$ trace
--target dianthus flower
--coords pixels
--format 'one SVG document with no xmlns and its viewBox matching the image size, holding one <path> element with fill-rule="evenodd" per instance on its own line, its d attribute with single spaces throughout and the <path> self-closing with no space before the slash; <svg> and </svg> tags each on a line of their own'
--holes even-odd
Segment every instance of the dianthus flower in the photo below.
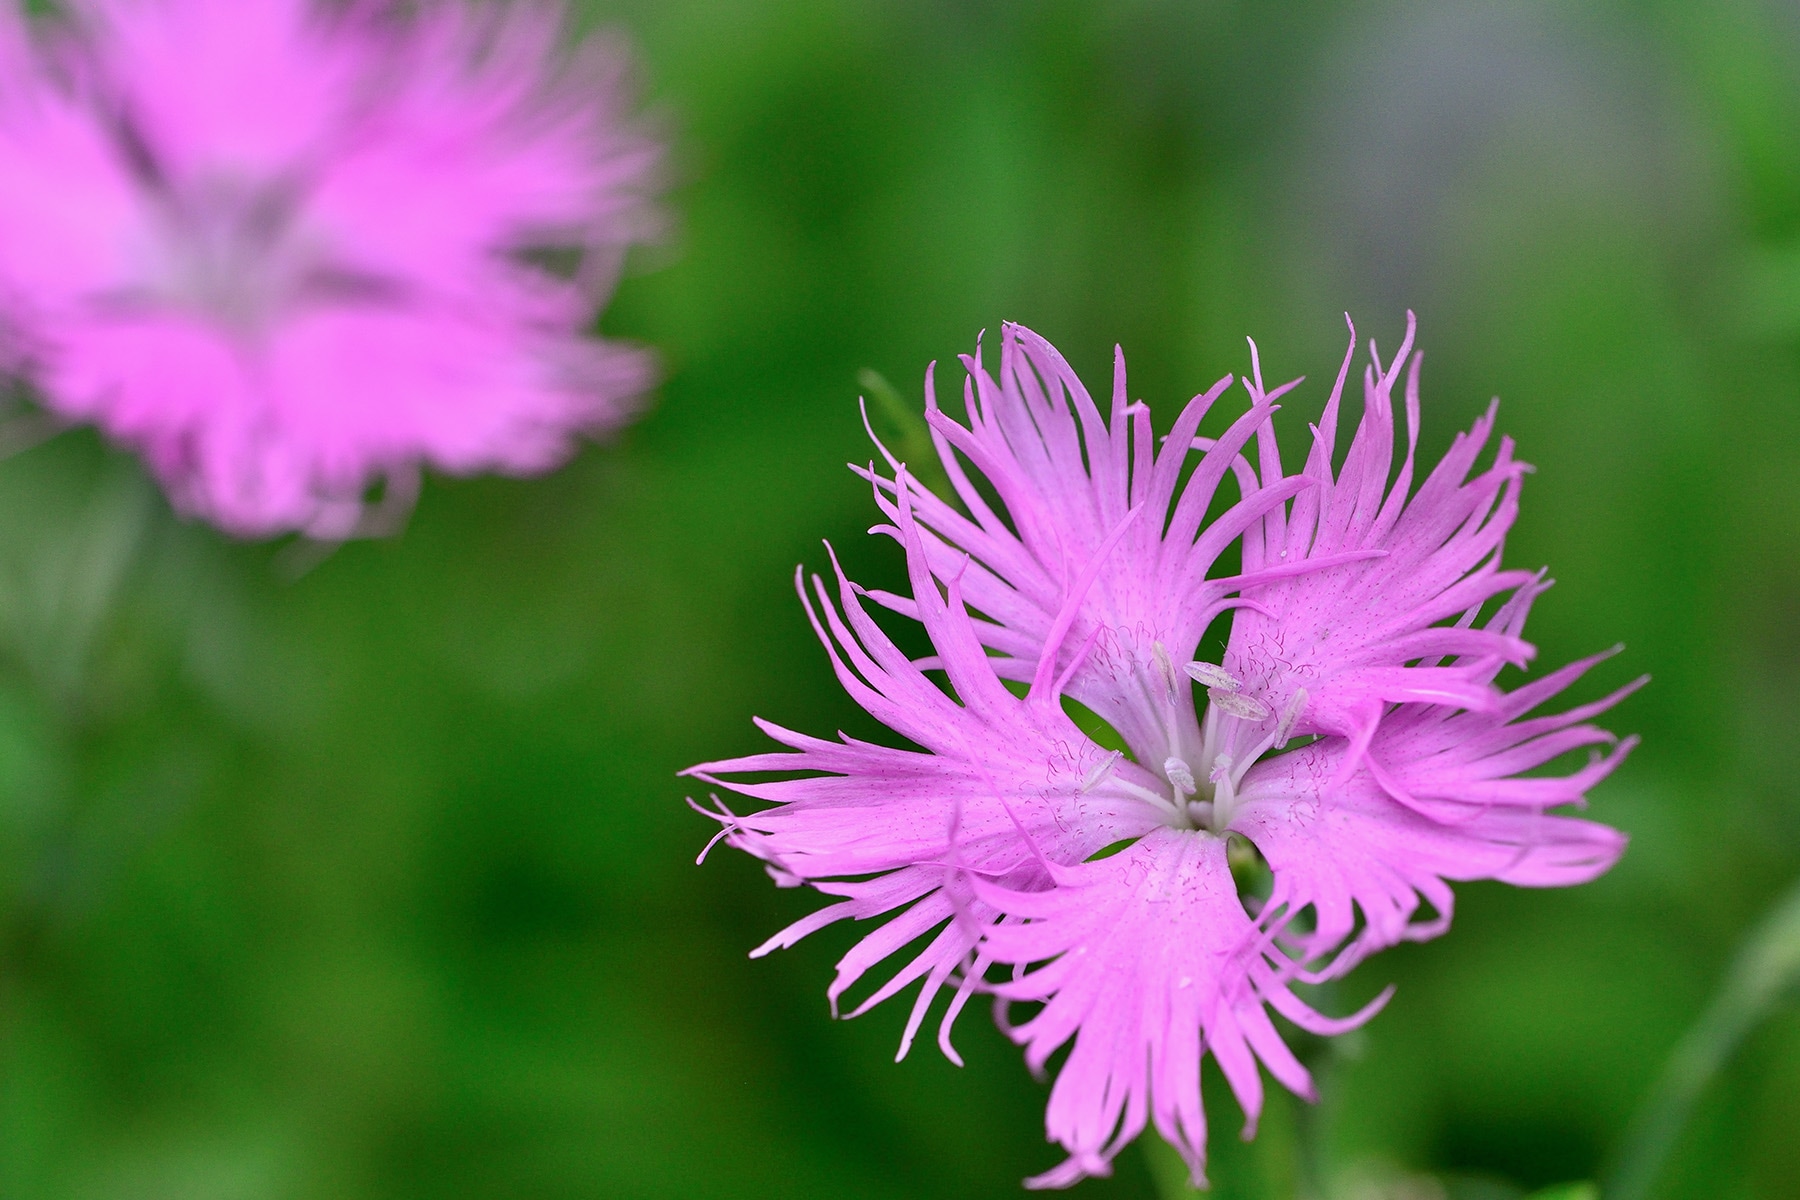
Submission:
<svg viewBox="0 0 1800 1200">
<path fill-rule="evenodd" d="M 69 22 L 31 32 L 8 0 L 0 3 L 0 328 L 14 369 L 29 374 L 55 417 L 92 423 L 141 452 L 181 508 L 242 536 L 297 530 L 332 539 L 367 529 L 365 499 L 378 486 L 403 499 L 423 464 L 452 473 L 544 471 L 567 455 L 573 434 L 618 424 L 653 375 L 643 352 L 583 335 L 613 284 L 624 249 L 651 231 L 647 203 L 661 151 L 628 120 L 623 54 L 598 41 L 565 56 L 558 10 L 549 3 L 357 0 L 76 0 Z"/>
<path fill-rule="evenodd" d="M 819 578 L 800 595 L 842 684 L 863 708 L 917 749 L 818 739 L 759 721 L 786 749 L 700 765 L 690 774 L 770 805 L 742 816 L 720 807 L 721 838 L 763 860 L 776 880 L 839 898 L 759 947 L 760 955 L 846 917 L 883 920 L 839 962 L 832 1003 L 882 959 L 904 961 L 854 1012 L 920 982 L 900 1052 L 904 1054 L 939 991 L 952 989 L 938 1041 L 951 1058 L 950 1025 L 973 993 L 989 992 L 1034 1070 L 1072 1042 L 1052 1089 L 1045 1123 L 1069 1159 L 1027 1184 L 1058 1187 L 1107 1172 L 1116 1153 L 1152 1123 L 1205 1181 L 1201 1057 L 1212 1054 L 1254 1129 L 1263 1098 L 1258 1063 L 1292 1092 L 1311 1098 L 1313 1083 L 1272 1022 L 1269 1010 L 1327 1036 L 1369 1019 L 1387 996 L 1344 1019 L 1317 1013 L 1293 989 L 1336 976 L 1376 949 L 1443 933 L 1452 915 L 1451 881 L 1495 879 L 1529 887 L 1579 884 L 1609 869 L 1625 845 L 1618 831 L 1551 810 L 1577 805 L 1632 747 L 1586 722 L 1631 690 L 1556 715 L 1530 715 L 1606 655 L 1581 661 L 1506 693 L 1494 679 L 1533 655 L 1521 632 L 1543 577 L 1498 566 L 1524 468 L 1503 440 L 1487 469 L 1474 469 L 1493 429 L 1491 409 L 1413 491 L 1419 371 L 1410 318 L 1399 354 L 1364 371 L 1362 417 L 1340 468 L 1333 465 L 1338 408 L 1352 359 L 1346 356 L 1301 473 L 1285 474 L 1274 437 L 1275 392 L 1252 370 L 1248 409 L 1216 440 L 1196 436 L 1230 376 L 1191 402 L 1158 450 L 1147 408 L 1128 401 L 1121 356 L 1107 418 L 1053 347 L 1021 326 L 1005 327 L 997 377 L 967 357 L 966 425 L 940 412 L 927 375 L 927 418 L 955 498 L 923 491 L 884 449 L 888 472 L 864 469 L 907 560 L 911 595 L 864 592 L 837 570 L 837 603 Z M 868 600 L 921 622 L 936 653 L 911 661 L 871 616 Z M 1268 892 L 1242 895 L 1231 865 L 1239 838 L 1267 864 Z M 1393 394 L 1404 367 L 1408 449 L 1395 474 Z M 1126 748 L 1109 751 L 1076 723 L 1081 707 L 1103 719 Z M 1568 774 L 1528 774 L 1573 750 L 1605 745 Z M 1196 657 L 1209 625 L 1231 620 L 1219 663 Z M 1006 1019 L 1018 1002 L 1040 1006 L 1022 1025 Z M 1239 569 L 1220 571 L 1221 555 L 1236 544 Z"/>
</svg>

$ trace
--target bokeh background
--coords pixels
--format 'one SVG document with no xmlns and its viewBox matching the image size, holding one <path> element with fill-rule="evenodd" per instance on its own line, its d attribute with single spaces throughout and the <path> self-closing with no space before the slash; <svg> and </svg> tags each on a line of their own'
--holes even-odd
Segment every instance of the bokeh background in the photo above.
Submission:
<svg viewBox="0 0 1800 1200">
<path fill-rule="evenodd" d="M 1800 640 L 1800 9 L 1779 0 L 1537 2 L 1216 0 L 649 0 L 581 5 L 581 24 L 622 28 L 641 50 L 648 100 L 675 140 L 672 237 L 639 257 L 602 327 L 661 347 L 668 378 L 644 421 L 543 480 L 430 480 L 407 532 L 308 563 L 292 546 L 237 544 L 175 518 L 129 457 L 77 431 L 0 464 L 0 1196 L 212 1200 L 410 1198 L 1003 1197 L 1058 1156 L 1041 1138 L 1045 1092 L 976 1005 L 960 1024 L 961 1071 L 926 1048 L 893 1065 L 904 1005 L 832 1023 L 822 994 L 848 926 L 754 963 L 745 951 L 815 904 L 730 851 L 693 865 L 711 826 L 686 808 L 679 767 L 758 746 L 753 713 L 816 732 L 873 730 L 835 686 L 790 588 L 795 563 L 822 566 L 828 537 L 867 583 L 899 577 L 893 545 L 863 535 L 875 510 L 844 462 L 868 457 L 856 409 L 858 371 L 872 367 L 914 399 L 927 361 L 948 363 L 1005 318 L 1030 323 L 1100 385 L 1116 341 L 1161 420 L 1260 345 L 1271 376 L 1309 375 L 1284 417 L 1298 445 L 1343 351 L 1345 308 L 1388 348 L 1416 309 L 1425 353 L 1425 447 L 1434 455 L 1496 395 L 1534 475 L 1508 557 L 1561 579 L 1532 617 L 1546 663 L 1626 643 L 1581 689 L 1584 700 L 1647 670 L 1656 680 L 1612 717 L 1645 744 L 1592 803 L 1634 840 L 1619 868 L 1584 890 L 1539 893 L 1469 885 L 1450 936 L 1373 959 L 1330 999 L 1340 1012 L 1392 981 L 1398 996 L 1365 1033 L 1317 1048 L 1323 1104 L 1278 1104 L 1250 1149 L 1225 1089 L 1212 1089 L 1217 1196 L 1290 1196 L 1299 1145 L 1332 1198 L 1500 1197 L 1598 1174 L 1674 1043 L 1706 1004 L 1746 929 L 1800 873 L 1800 787 L 1793 768 Z M 1800 1015 L 1767 1019 L 1708 1090 L 1655 1194 L 1708 1200 L 1800 1196 Z M 1133 1148 L 1087 1197 L 1153 1196 L 1153 1159 Z"/>
</svg>

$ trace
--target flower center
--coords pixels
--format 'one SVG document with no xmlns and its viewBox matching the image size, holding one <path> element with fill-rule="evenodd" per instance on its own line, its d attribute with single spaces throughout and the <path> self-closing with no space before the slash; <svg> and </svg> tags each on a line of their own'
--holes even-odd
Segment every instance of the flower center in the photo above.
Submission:
<svg viewBox="0 0 1800 1200">
<path fill-rule="evenodd" d="M 299 306 L 310 303 L 379 303 L 395 299 L 398 290 L 393 282 L 334 260 L 317 226 L 305 220 L 303 186 L 292 180 L 250 180 L 231 174 L 213 174 L 190 186 L 161 188 L 161 217 L 146 276 L 150 304 L 188 310 L 245 339 L 255 339 Z"/>
<path fill-rule="evenodd" d="M 1185 675 L 1205 688 L 1208 702 L 1201 723 L 1201 742 L 1191 756 L 1176 753 L 1165 758 L 1161 768 L 1171 790 L 1175 821 L 1185 827 L 1223 834 L 1236 812 L 1239 788 L 1246 773 L 1268 750 L 1284 748 L 1307 701 L 1306 690 L 1298 689 L 1277 720 L 1269 704 L 1245 691 L 1243 682 L 1217 664 L 1196 661 L 1183 664 Z M 1180 703 L 1174 672 L 1165 649 L 1158 643 L 1153 648 L 1153 658 L 1174 703 Z"/>
<path fill-rule="evenodd" d="M 233 330 L 248 332 L 264 329 L 292 297 L 314 260 L 297 233 L 298 198 L 291 186 L 250 183 L 228 177 L 214 177 L 170 197 L 165 213 L 161 260 L 155 273 L 157 290 L 176 305 L 198 311 Z"/>
</svg>

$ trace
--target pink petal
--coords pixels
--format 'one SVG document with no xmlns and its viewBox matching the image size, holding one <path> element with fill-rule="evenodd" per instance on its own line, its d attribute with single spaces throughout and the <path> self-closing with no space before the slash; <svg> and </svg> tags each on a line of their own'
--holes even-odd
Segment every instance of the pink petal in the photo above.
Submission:
<svg viewBox="0 0 1800 1200">
<path fill-rule="evenodd" d="M 1295 1092 L 1311 1097 L 1311 1079 L 1277 1034 L 1263 1005 L 1278 1001 L 1285 1012 L 1318 1017 L 1291 993 L 1236 893 L 1223 838 L 1200 832 L 1157 829 L 1112 857 L 1057 871 L 1054 890 L 1020 893 L 976 879 L 976 897 L 1021 922 L 989 925 L 981 948 L 996 964 L 1033 967 L 1016 978 L 988 986 L 1005 1000 L 1042 1003 L 1041 1011 L 1011 1032 L 1035 1069 L 1072 1038 L 1074 1043 L 1053 1087 L 1046 1117 L 1047 1133 L 1071 1155 L 1065 1164 L 1028 1182 L 1032 1186 L 1067 1186 L 1086 1176 L 1108 1174 L 1112 1157 L 1153 1121 L 1160 1134 L 1183 1153 L 1197 1186 L 1204 1186 L 1206 1126 L 1200 1091 L 1200 1056 L 1210 1051 L 1218 1060 L 1253 1129 L 1262 1102 L 1258 1063 Z"/>
</svg>

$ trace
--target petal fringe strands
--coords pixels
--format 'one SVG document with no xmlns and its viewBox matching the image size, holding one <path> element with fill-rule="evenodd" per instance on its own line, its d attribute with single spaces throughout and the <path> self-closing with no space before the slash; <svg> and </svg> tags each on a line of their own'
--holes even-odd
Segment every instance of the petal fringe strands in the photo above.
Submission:
<svg viewBox="0 0 1800 1200">
<path fill-rule="evenodd" d="M 1355 350 L 1354 334 L 1300 477 L 1310 482 L 1287 509 L 1270 509 L 1243 536 L 1246 583 L 1271 569 L 1322 566 L 1332 557 L 1363 550 L 1367 557 L 1327 568 L 1294 570 L 1272 583 L 1245 587 L 1221 668 L 1272 714 L 1293 714 L 1284 733 L 1349 735 L 1360 753 L 1389 704 L 1413 701 L 1489 710 L 1499 701 L 1484 663 L 1526 665 L 1533 649 L 1507 629 L 1469 627 L 1483 603 L 1532 582 L 1532 572 L 1499 569 L 1501 544 L 1516 515 L 1519 483 L 1528 468 L 1512 458 L 1512 442 L 1503 438 L 1491 467 L 1470 479 L 1470 472 L 1493 430 L 1494 406 L 1452 448 L 1409 500 L 1419 420 L 1419 356 L 1412 354 L 1415 326 L 1409 313 L 1405 340 L 1386 371 L 1377 357 L 1363 373 L 1364 411 L 1342 467 L 1334 477 L 1332 463 L 1339 404 Z M 1239 459 L 1240 481 L 1251 492 L 1285 481 L 1271 421 L 1264 421 L 1258 441 L 1262 479 Z M 1406 363 L 1407 453 L 1390 488 L 1394 431 L 1392 391 Z M 1456 666 L 1426 665 L 1418 660 L 1452 654 L 1464 657 Z M 1253 397 L 1263 396 L 1259 363 L 1247 387 Z"/>
<path fill-rule="evenodd" d="M 645 352 L 585 336 L 629 246 L 655 232 L 650 204 L 662 150 L 631 121 L 623 52 L 601 41 L 564 54 L 560 9 L 545 2 L 254 0 L 75 0 L 67 19 L 29 31 L 10 0 L 0 3 L 0 328 L 13 370 L 29 375 L 54 416 L 95 425 L 143 454 L 181 508 L 242 537 L 297 530 L 324 540 L 382 531 L 376 515 L 404 515 L 422 465 L 454 473 L 544 471 L 566 457 L 574 434 L 616 426 L 653 379 Z M 382 510 L 365 501 L 380 486 Z"/>
<path fill-rule="evenodd" d="M 983 643 L 1000 655 L 996 667 L 1008 679 L 1029 680 L 1074 579 L 1090 566 L 1095 571 L 1057 653 L 1059 670 L 1071 670 L 1069 693 L 1117 728 L 1146 763 L 1159 766 L 1198 734 L 1192 705 L 1181 701 L 1176 665 L 1190 660 L 1207 626 L 1230 605 L 1235 583 L 1207 579 L 1216 558 L 1265 511 L 1306 486 L 1306 480 L 1275 481 L 1208 526 L 1202 521 L 1237 450 L 1270 418 L 1274 397 L 1261 397 L 1182 482 L 1189 444 L 1202 420 L 1232 382 L 1228 375 L 1183 409 L 1159 455 L 1146 406 L 1126 401 L 1123 355 L 1116 356 L 1111 417 L 1106 420 L 1055 347 L 1022 327 L 1008 326 L 1003 333 L 999 380 L 983 370 L 981 351 L 965 359 L 967 428 L 941 412 L 927 376 L 926 414 L 939 455 L 968 518 L 947 499 L 916 491 L 913 499 L 934 573 L 960 575 L 968 603 L 989 619 L 979 624 Z M 995 512 L 971 480 L 959 456 L 965 456 L 999 496 L 1005 516 Z M 867 471 L 890 518 L 894 516 L 895 481 Z M 877 599 L 912 616 L 911 599 L 877 594 Z"/>
<path fill-rule="evenodd" d="M 1559 714 L 1538 711 L 1608 654 L 1580 661 L 1506 692 L 1497 677 L 1533 657 L 1522 631 L 1543 576 L 1499 567 L 1525 469 L 1504 440 L 1486 469 L 1475 466 L 1495 422 L 1491 409 L 1413 491 L 1419 368 L 1411 316 L 1400 353 L 1363 371 L 1363 415 L 1341 465 L 1334 465 L 1334 431 L 1352 359 L 1346 356 L 1302 471 L 1286 476 L 1274 441 L 1275 402 L 1296 385 L 1265 389 L 1253 344 L 1247 406 L 1217 440 L 1197 436 L 1200 420 L 1230 389 L 1230 376 L 1191 402 L 1159 449 L 1146 407 L 1128 400 L 1121 358 L 1106 417 L 1051 345 L 1016 325 L 1003 330 L 998 377 L 968 357 L 964 425 L 938 409 L 927 374 L 927 416 L 954 498 L 924 492 L 884 449 L 885 470 L 861 469 L 906 556 L 910 595 L 864 592 L 837 570 L 836 601 L 819 578 L 801 597 L 842 684 L 864 709 L 919 749 L 819 739 L 759 721 L 786 749 L 692 767 L 688 774 L 764 805 L 742 816 L 718 803 L 719 838 L 762 859 L 780 885 L 808 885 L 837 899 L 760 946 L 761 955 L 847 917 L 875 923 L 840 962 L 831 1002 L 890 957 L 900 964 L 851 1015 L 919 983 L 900 1049 L 904 1056 L 937 994 L 949 991 L 939 1044 L 972 994 L 987 993 L 1034 1070 L 1067 1048 L 1050 1096 L 1045 1125 L 1068 1159 L 1027 1184 L 1059 1188 L 1109 1171 L 1112 1158 L 1152 1123 L 1205 1184 L 1201 1056 L 1213 1054 L 1253 1133 L 1263 1100 L 1260 1071 L 1311 1099 L 1312 1078 L 1280 1037 L 1269 1010 L 1324 1036 L 1370 1019 L 1388 995 L 1343 1018 L 1317 1013 L 1293 989 L 1340 975 L 1375 950 L 1444 933 L 1453 912 L 1452 882 L 1485 878 L 1538 887 L 1583 883 L 1608 869 L 1625 847 L 1618 831 L 1568 814 L 1633 746 L 1589 723 L 1643 681 Z M 920 622 L 935 652 L 910 661 L 872 616 L 870 602 Z M 1266 898 L 1241 894 L 1231 867 L 1235 839 L 1254 847 L 1272 876 Z M 1128 752 L 1106 751 L 1065 713 L 1075 700 L 1109 722 Z M 1232 622 L 1220 663 L 1194 658 L 1209 623 Z M 1408 449 L 1396 472 L 1393 392 L 1403 374 Z M 1239 572 L 1217 569 L 1233 542 L 1242 545 Z M 1014 1025 L 1016 1004 L 1039 1006 Z"/>
</svg>

